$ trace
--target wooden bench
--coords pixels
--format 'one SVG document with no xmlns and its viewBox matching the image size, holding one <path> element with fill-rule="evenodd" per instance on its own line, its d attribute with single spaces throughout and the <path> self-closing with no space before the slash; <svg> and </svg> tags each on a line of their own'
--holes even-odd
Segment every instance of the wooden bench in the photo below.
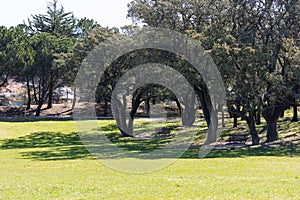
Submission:
<svg viewBox="0 0 300 200">
<path fill-rule="evenodd" d="M 242 144 L 246 143 L 247 139 L 248 141 L 249 136 L 247 135 L 240 135 L 236 134 L 233 134 L 229 135 L 229 137 L 227 141 L 228 142 L 232 144 L 233 142 L 233 144 L 237 144 L 242 143 Z"/>
</svg>

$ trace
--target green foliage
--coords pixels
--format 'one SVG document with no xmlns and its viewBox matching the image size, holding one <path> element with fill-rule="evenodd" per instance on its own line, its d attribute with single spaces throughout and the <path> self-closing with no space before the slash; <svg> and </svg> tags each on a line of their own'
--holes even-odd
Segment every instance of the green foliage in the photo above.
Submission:
<svg viewBox="0 0 300 200">
<path fill-rule="evenodd" d="M 29 44 L 29 40 L 24 33 L 24 25 L 20 25 L 16 27 L 12 27 L 8 29 L 4 27 L 1 27 L 0 34 L 0 73 L 1 80 L 0 85 L 4 85 L 10 75 L 15 75 L 21 76 L 24 71 L 28 70 L 33 63 L 33 57 L 35 53 Z"/>
<path fill-rule="evenodd" d="M 61 36 L 74 36 L 75 32 L 75 27 L 76 21 L 74 17 L 72 12 L 65 12 L 65 11 L 62 5 L 59 9 L 58 6 L 58 0 L 54 0 L 48 4 L 47 9 L 47 14 L 42 14 L 32 15 L 32 20 L 28 19 L 28 24 L 29 32 L 33 35 L 38 32 L 50 33 L 50 34 L 58 37 Z"/>
<path fill-rule="evenodd" d="M 228 101 L 229 109 L 233 114 L 246 118 L 249 123 L 249 128 L 253 130 L 253 136 L 257 135 L 255 129 L 254 121 L 256 112 L 263 112 L 268 124 L 276 123 L 280 114 L 294 102 L 295 94 L 299 94 L 299 73 L 298 69 L 299 61 L 299 44 L 295 41 L 299 41 L 299 30 L 300 12 L 298 0 L 288 1 L 224 1 L 218 0 L 210 2 L 203 1 L 203 2 L 184 0 L 176 1 L 170 0 L 164 1 L 160 0 L 156 1 L 146 0 L 134 0 L 127 6 L 129 7 L 128 16 L 137 21 L 143 22 L 150 26 L 170 28 L 187 34 L 193 38 L 199 40 L 204 48 L 211 54 L 219 69 L 228 90 Z M 272 141 L 276 140 L 277 131 L 275 130 L 268 132 L 268 141 Z M 261 97 L 263 94 L 268 97 L 269 103 L 262 105 Z"/>
<path fill-rule="evenodd" d="M 212 56 L 220 71 L 227 89 L 228 99 L 228 107 L 231 114 L 245 118 L 249 123 L 249 127 L 255 137 L 255 114 L 263 112 L 268 125 L 275 123 L 282 112 L 297 101 L 300 89 L 299 68 L 299 57 L 300 53 L 299 44 L 299 4 L 298 0 L 284 1 L 279 0 L 265 1 L 239 1 L 215 0 L 211 2 L 205 1 L 200 2 L 191 0 L 156 0 L 134 0 L 128 6 L 128 17 L 151 26 L 169 28 L 182 32 L 199 41 L 206 50 Z M 46 14 L 32 15 L 28 21 L 28 25 L 20 25 L 12 28 L 0 27 L 0 85 L 4 85 L 10 75 L 18 80 L 27 82 L 28 92 L 28 104 L 30 108 L 30 97 L 34 97 L 39 106 L 48 101 L 48 107 L 51 107 L 53 89 L 62 85 L 72 86 L 77 72 L 83 61 L 92 50 L 99 44 L 112 36 L 119 35 L 120 45 L 133 40 L 135 32 L 139 27 L 129 26 L 122 27 L 120 32 L 116 29 L 103 28 L 93 20 L 88 18 L 76 19 L 71 12 L 66 12 L 63 7 L 58 5 L 58 1 L 54 0 L 48 3 Z M 98 85 L 95 98 L 99 102 L 103 101 L 107 104 L 111 99 L 111 95 L 118 79 L 133 66 L 153 62 L 157 62 L 171 66 L 185 76 L 191 82 L 204 109 L 210 110 L 210 102 L 208 92 L 200 74 L 196 73 L 192 66 L 182 58 L 167 52 L 148 50 L 131 52 L 117 59 L 105 72 Z M 137 105 L 143 101 L 153 100 L 160 101 L 167 99 L 177 100 L 173 94 L 165 88 L 148 85 L 135 93 L 132 103 Z M 268 134 L 271 141 L 277 138 L 275 130 Z M 209 112 L 204 112 L 208 123 L 210 119 Z M 32 89 L 29 85 L 33 85 L 35 95 L 31 95 Z M 262 94 L 268 100 L 261 102 Z"/>
</svg>

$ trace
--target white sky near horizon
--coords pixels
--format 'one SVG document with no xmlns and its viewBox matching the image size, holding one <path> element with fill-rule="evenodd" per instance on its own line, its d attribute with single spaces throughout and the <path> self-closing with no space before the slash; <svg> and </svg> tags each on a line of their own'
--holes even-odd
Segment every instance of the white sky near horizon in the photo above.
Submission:
<svg viewBox="0 0 300 200">
<path fill-rule="evenodd" d="M 74 16 L 79 19 L 85 17 L 96 20 L 101 26 L 115 27 L 119 27 L 131 24 L 131 19 L 126 19 L 127 11 L 127 4 L 132 0 L 109 0 L 105 1 L 101 0 L 58 0 L 58 6 L 62 5 L 66 12 L 73 12 Z M 8 27 L 15 26 L 19 24 L 23 24 L 24 19 L 27 23 L 27 19 L 33 14 L 45 14 L 47 10 L 47 2 L 52 2 L 52 0 L 1 0 L 0 15 L 0 26 L 4 26 Z"/>
</svg>

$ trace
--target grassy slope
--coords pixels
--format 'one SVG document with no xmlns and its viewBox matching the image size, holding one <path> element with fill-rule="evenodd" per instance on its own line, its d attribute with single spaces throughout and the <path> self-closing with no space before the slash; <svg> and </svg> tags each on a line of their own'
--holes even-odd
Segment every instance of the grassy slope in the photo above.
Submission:
<svg viewBox="0 0 300 200">
<path fill-rule="evenodd" d="M 131 174 L 115 171 L 104 166 L 89 155 L 79 141 L 78 135 L 74 133 L 75 129 L 72 121 L 42 121 L 38 122 L 0 122 L 0 129 L 0 164 L 0 199 L 300 199 L 300 158 L 298 153 L 292 157 L 276 152 L 267 157 L 263 156 L 265 151 L 242 150 L 219 152 L 213 152 L 205 159 L 194 159 L 197 152 L 193 153 L 180 159 L 172 165 L 159 171 L 146 174 Z M 298 132 L 299 124 L 289 125 Z M 104 126 L 109 125 L 110 121 L 101 121 Z M 218 158 L 219 153 L 223 158 Z"/>
</svg>

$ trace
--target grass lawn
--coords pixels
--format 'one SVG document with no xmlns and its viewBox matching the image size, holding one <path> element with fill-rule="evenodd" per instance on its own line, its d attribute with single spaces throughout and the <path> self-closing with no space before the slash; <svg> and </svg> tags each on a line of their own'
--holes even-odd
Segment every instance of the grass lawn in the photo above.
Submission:
<svg viewBox="0 0 300 200">
<path fill-rule="evenodd" d="M 191 149 L 173 164 L 154 173 L 135 174 L 116 171 L 105 166 L 91 156 L 82 144 L 72 121 L 30 121 L 28 122 L 0 122 L 0 199 L 141 199 L 300 199 L 300 159 L 298 147 L 292 151 L 288 149 L 272 149 L 264 147 L 227 150 L 214 150 L 203 159 L 197 159 L 197 149 Z M 113 122 L 104 120 L 100 122 L 109 136 L 113 136 L 116 132 L 116 127 Z M 119 146 L 131 145 L 132 150 L 139 146 L 138 140 L 128 144 L 128 139 L 119 138 L 114 140 Z M 287 126 L 299 134 L 299 123 L 289 124 L 283 123 L 281 132 L 285 130 Z M 162 145 L 159 140 L 148 144 Z M 141 151 L 146 149 L 137 149 Z"/>
</svg>

